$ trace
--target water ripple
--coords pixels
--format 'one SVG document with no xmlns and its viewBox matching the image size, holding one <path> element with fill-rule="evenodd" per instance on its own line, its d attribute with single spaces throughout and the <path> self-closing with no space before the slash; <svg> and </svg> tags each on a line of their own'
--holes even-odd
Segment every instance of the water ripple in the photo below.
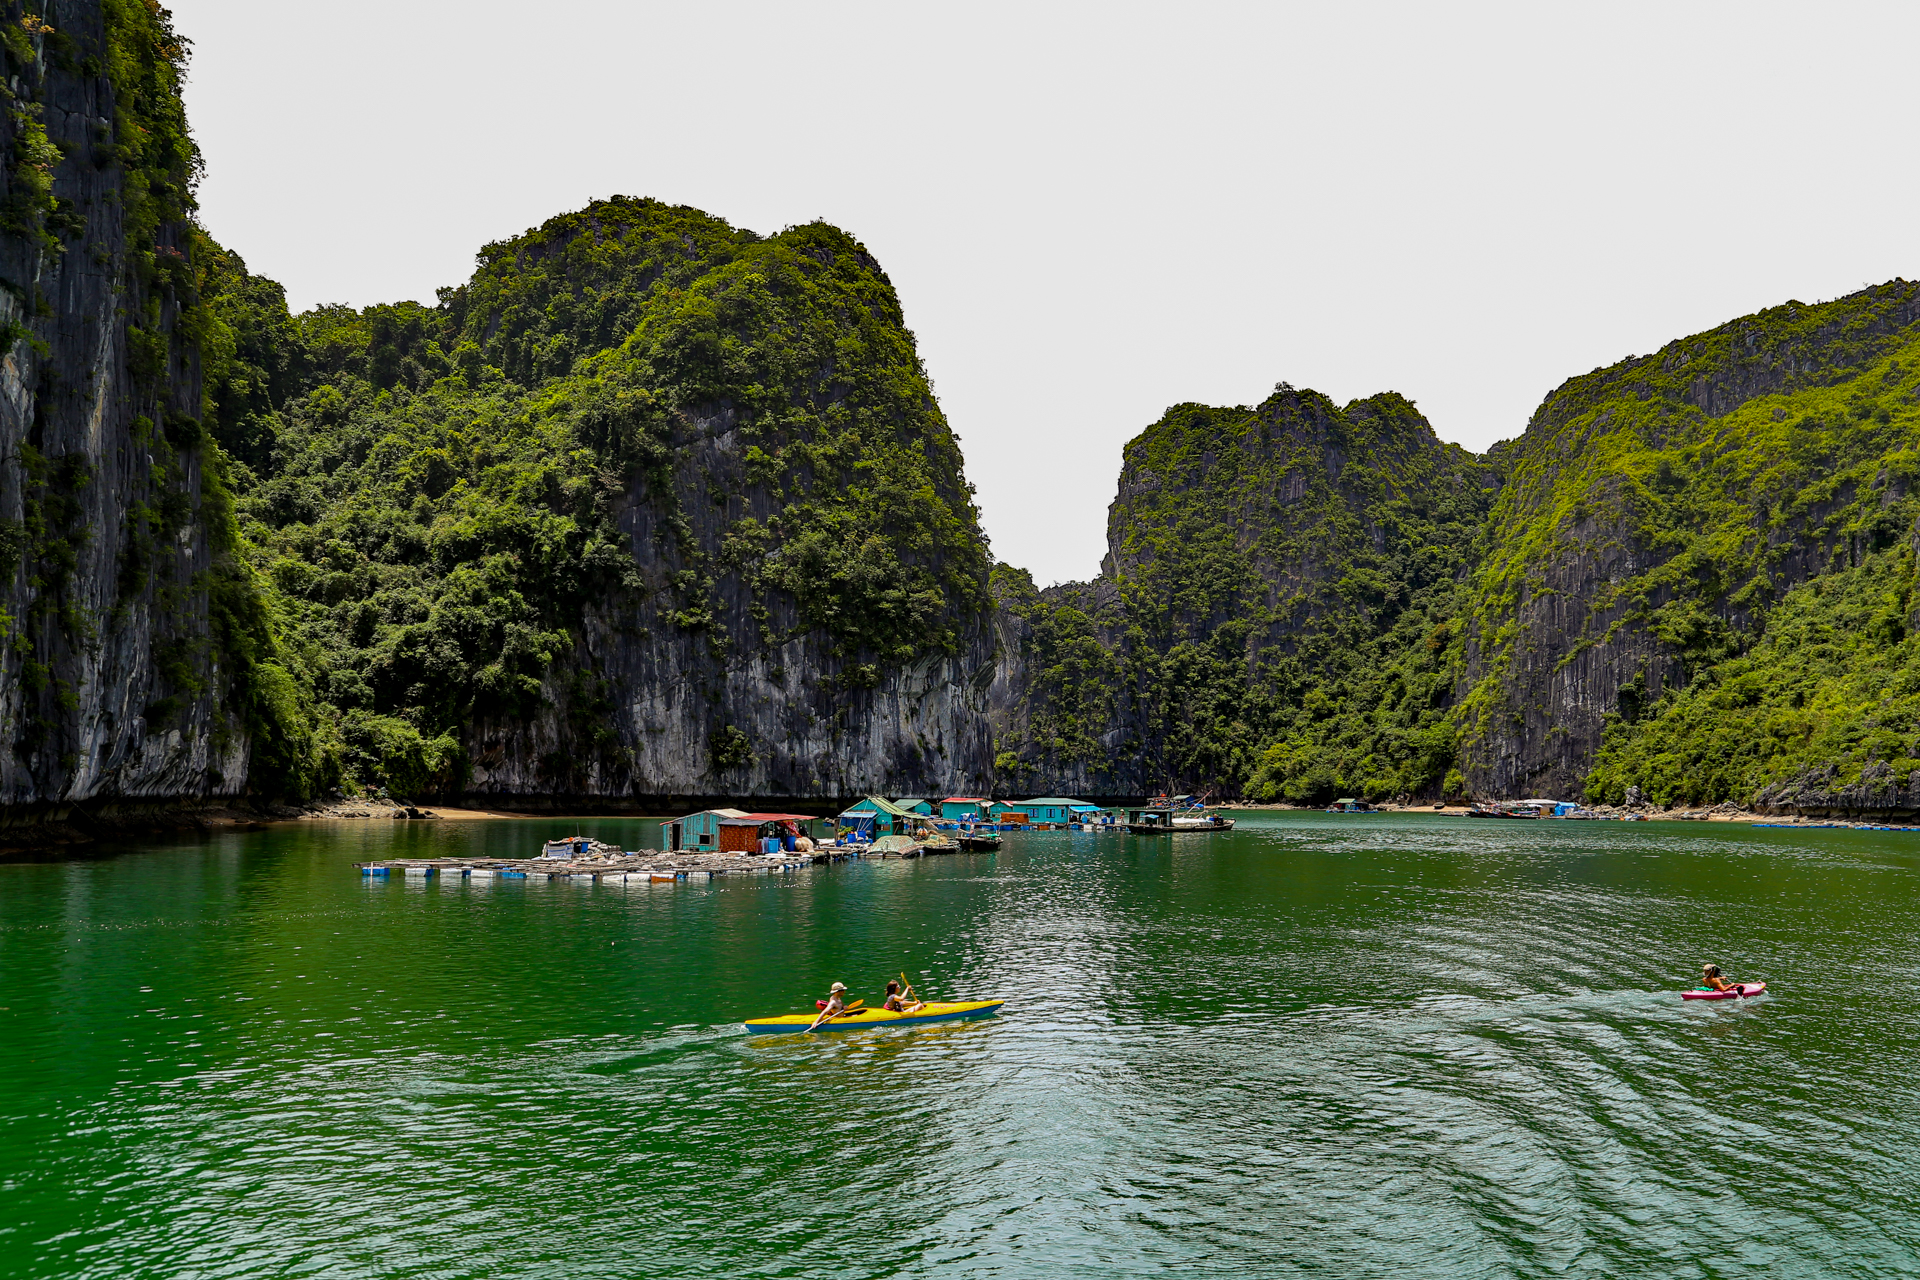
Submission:
<svg viewBox="0 0 1920 1280">
<path fill-rule="evenodd" d="M 79 864 L 0 867 L 0 1276 L 895 1276 L 899 1275 L 1896 1276 L 1920 1268 L 1920 1165 L 1909 1057 L 1919 845 L 1865 833 L 1258 815 L 1229 837 L 1152 841 L 1064 834 L 1023 836 L 994 857 L 849 866 L 707 886 L 364 884 L 345 864 L 383 849 L 503 853 L 545 827 L 510 823 L 406 833 L 298 828 L 150 849 Z M 740 1016 L 803 1008 L 836 977 L 870 998 L 900 969 L 941 995 L 1009 998 L 998 1020 L 821 1038 L 745 1036 Z M 1683 1003 L 1674 994 L 1707 958 L 1773 985 L 1751 1002 Z M 589 833 L 638 845 L 638 825 L 608 822 Z"/>
</svg>

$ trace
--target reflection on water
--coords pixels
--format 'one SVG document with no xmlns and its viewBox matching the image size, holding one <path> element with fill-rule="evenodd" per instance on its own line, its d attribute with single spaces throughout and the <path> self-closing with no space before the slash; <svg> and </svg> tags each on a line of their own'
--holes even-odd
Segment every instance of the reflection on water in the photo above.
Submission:
<svg viewBox="0 0 1920 1280">
<path fill-rule="evenodd" d="M 56 865 L 0 866 L 0 1275 L 885 1276 L 944 1270 L 992 1275 L 1910 1275 L 1920 1260 L 1910 1003 L 1920 836 L 1645 824 L 1475 824 L 1433 817 L 1255 816 L 1227 836 L 1020 835 L 997 855 L 852 865 L 700 886 L 361 879 L 352 860 L 401 853 L 516 853 L 551 832 L 541 823 L 301 826 Z M 1009 999 L 993 1021 L 822 1037 L 746 1037 L 739 1018 L 805 1008 L 837 978 L 869 1000 L 901 969 L 933 995 Z M 1773 988 L 1751 1003 L 1686 1003 L 1675 995 L 1706 958 Z M 639 822 L 576 824 L 616 844 L 645 844 Z"/>
</svg>

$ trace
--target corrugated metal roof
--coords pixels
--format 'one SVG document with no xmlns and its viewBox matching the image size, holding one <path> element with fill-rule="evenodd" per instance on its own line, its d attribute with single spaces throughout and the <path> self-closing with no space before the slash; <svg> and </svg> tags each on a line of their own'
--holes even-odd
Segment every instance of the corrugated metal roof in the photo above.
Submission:
<svg viewBox="0 0 1920 1280">
<path fill-rule="evenodd" d="M 1022 805 L 1073 806 L 1082 803 L 1074 799 L 1059 797 L 1044 797 L 1015 802 Z"/>
<path fill-rule="evenodd" d="M 672 821 L 685 821 L 691 818 L 710 813 L 722 818 L 737 818 L 747 816 L 745 811 L 728 808 L 717 808 L 686 815 Z"/>
<path fill-rule="evenodd" d="M 988 799 L 981 797 L 954 796 L 944 798 L 940 803 L 989 803 Z"/>
<path fill-rule="evenodd" d="M 735 817 L 724 819 L 721 825 L 755 825 L 776 821 L 790 821 L 809 822 L 819 820 L 808 815 L 777 813 L 745 813 Z"/>
<path fill-rule="evenodd" d="M 858 805 L 851 807 L 840 816 L 846 816 L 867 807 L 898 817 L 914 817 L 885 797 L 868 796 Z"/>
</svg>

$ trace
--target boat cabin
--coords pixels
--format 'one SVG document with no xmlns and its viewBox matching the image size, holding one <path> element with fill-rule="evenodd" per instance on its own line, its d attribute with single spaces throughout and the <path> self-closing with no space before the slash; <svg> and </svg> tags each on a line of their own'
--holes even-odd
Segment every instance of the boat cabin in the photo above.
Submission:
<svg viewBox="0 0 1920 1280">
<path fill-rule="evenodd" d="M 1365 813 L 1373 811 L 1371 806 L 1364 801 L 1353 798 L 1339 798 L 1325 810 L 1330 813 Z"/>
<path fill-rule="evenodd" d="M 573 836 L 549 841 L 544 844 L 540 856 L 544 859 L 570 859 L 587 856 L 591 851 L 593 842 L 589 836 Z"/>
<path fill-rule="evenodd" d="M 720 849 L 720 824 L 723 820 L 747 817 L 744 811 L 728 808 L 703 811 L 680 818 L 666 820 L 661 823 L 660 849 L 665 852 L 714 852 Z"/>
<path fill-rule="evenodd" d="M 1126 824 L 1130 829 L 1139 828 L 1172 829 L 1172 809 L 1158 808 L 1131 809 L 1127 811 Z"/>
<path fill-rule="evenodd" d="M 799 837 L 813 838 L 811 824 L 817 820 L 807 815 L 767 813 L 749 813 L 736 817 L 721 819 L 719 826 L 719 851 L 755 854 L 795 850 Z"/>
</svg>

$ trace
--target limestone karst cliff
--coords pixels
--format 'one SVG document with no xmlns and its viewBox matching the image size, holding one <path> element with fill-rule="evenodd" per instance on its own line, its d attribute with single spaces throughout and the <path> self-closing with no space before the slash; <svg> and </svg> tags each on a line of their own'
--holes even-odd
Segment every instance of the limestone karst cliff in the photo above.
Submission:
<svg viewBox="0 0 1920 1280">
<path fill-rule="evenodd" d="M 890 282 L 856 240 L 821 223 L 762 237 L 691 209 L 616 196 L 482 251 L 474 277 L 430 307 L 325 308 L 298 318 L 300 389 L 265 426 L 238 486 L 240 522 L 285 619 L 287 644 L 310 657 L 328 725 L 322 750 L 342 778 L 417 795 L 478 794 L 502 804 L 739 795 L 806 798 L 991 786 L 991 743 L 982 694 L 993 668 L 985 546 L 956 443 L 933 397 Z"/>
<path fill-rule="evenodd" d="M 1495 473 L 1459 447 L 1442 443 L 1410 402 L 1389 392 L 1340 407 L 1316 393 L 1283 386 L 1257 408 L 1178 405 L 1128 445 L 1108 529 L 1109 551 L 1099 580 L 1036 591 L 1023 573 L 1003 567 L 995 580 L 1007 620 L 1002 675 L 994 687 L 1002 779 L 1018 788 L 1132 795 L 1169 786 L 1306 799 L 1352 776 L 1392 794 L 1439 785 L 1453 760 L 1448 657 L 1458 636 L 1435 627 L 1465 571 L 1496 483 Z"/>
<path fill-rule="evenodd" d="M 0 812 L 7 820 L 60 816 L 76 808 L 96 814 L 245 791 L 255 733 L 264 628 L 247 577 L 232 561 L 232 517 L 217 450 L 206 446 L 211 403 L 202 379 L 224 332 L 203 295 L 191 186 L 198 165 L 177 94 L 182 51 L 162 12 L 143 6 L 75 2 L 0 6 L 0 45 L 7 66 L 6 103 L 0 122 L 0 596 Z"/>
<path fill-rule="evenodd" d="M 163 10 L 131 0 L 0 1 L 8 93 L 0 147 L 0 822 L 118 813 L 216 799 L 307 800 L 341 787 L 516 804 L 652 805 L 723 796 L 823 802 L 865 792 L 1132 795 L 1170 787 L 1265 799 L 1539 793 L 1889 810 L 1920 794 L 1920 495 L 1920 287 L 1902 279 L 1821 305 L 1785 304 L 1566 382 L 1514 439 L 1479 457 L 1442 442 L 1409 400 L 1390 392 L 1343 405 L 1284 384 L 1259 406 L 1177 405 L 1125 447 L 1100 577 L 1041 590 L 1017 567 L 993 567 L 961 459 L 888 276 L 855 237 L 819 222 L 762 236 L 695 209 L 615 196 L 480 250 L 471 278 L 421 302 L 289 313 L 281 293 L 195 223 L 196 156 L 178 93 L 185 53 Z"/>
<path fill-rule="evenodd" d="M 1632 786 L 1659 802 L 1846 792 L 1872 766 L 1905 777 L 1920 761 L 1910 670 L 1915 654 L 1909 619 L 1920 427 L 1920 284 L 1900 279 L 1819 305 L 1786 303 L 1569 382 L 1548 398 L 1520 438 L 1500 454 L 1508 479 L 1488 525 L 1487 553 L 1474 581 L 1460 718 L 1466 772 L 1487 793 L 1580 792 L 1617 800 Z"/>
<path fill-rule="evenodd" d="M 1015 569 L 999 570 L 1004 657 L 993 691 L 1001 781 L 1037 790 L 1136 792 L 1166 786 L 1269 799 L 1546 794 L 1691 803 L 1727 799 L 1839 811 L 1871 792 L 1898 810 L 1920 770 L 1912 579 L 1920 505 L 1911 496 L 1920 429 L 1920 286 L 1899 280 L 1821 305 L 1786 304 L 1568 382 L 1549 397 L 1520 436 L 1475 459 L 1441 444 L 1397 396 L 1338 409 L 1290 389 L 1256 410 L 1179 407 L 1128 446 L 1101 579 L 1040 590 Z"/>
</svg>

